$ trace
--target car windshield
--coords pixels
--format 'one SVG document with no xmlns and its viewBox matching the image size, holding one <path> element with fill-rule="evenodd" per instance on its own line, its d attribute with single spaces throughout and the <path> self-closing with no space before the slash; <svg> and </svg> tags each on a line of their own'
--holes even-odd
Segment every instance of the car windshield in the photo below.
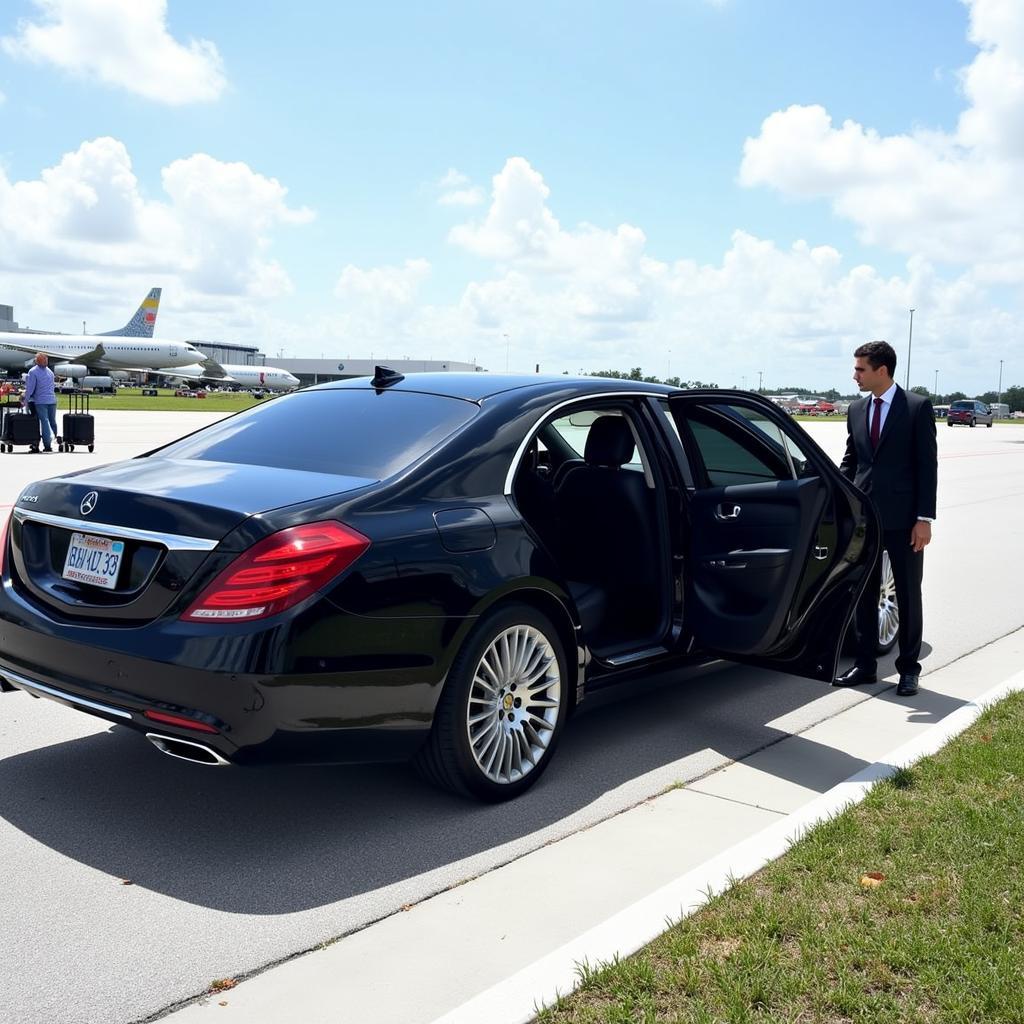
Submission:
<svg viewBox="0 0 1024 1024">
<path fill-rule="evenodd" d="M 159 450 L 153 457 L 237 463 L 382 480 L 412 463 L 475 415 L 477 405 L 450 397 L 395 391 L 379 393 L 372 390 L 328 389 L 300 392 L 233 416 Z"/>
</svg>

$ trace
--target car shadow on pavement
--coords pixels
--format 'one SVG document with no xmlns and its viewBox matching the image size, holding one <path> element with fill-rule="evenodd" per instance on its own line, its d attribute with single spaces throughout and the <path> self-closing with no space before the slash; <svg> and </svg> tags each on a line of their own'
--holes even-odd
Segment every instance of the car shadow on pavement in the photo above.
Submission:
<svg viewBox="0 0 1024 1024">
<path fill-rule="evenodd" d="M 483 806 L 430 788 L 406 765 L 211 769 L 160 756 L 139 735 L 117 728 L 0 759 L 0 815 L 17 828 L 61 854 L 110 875 L 190 903 L 232 913 L 264 915 L 289 914 L 379 892 L 383 888 L 415 880 L 419 898 L 485 871 L 639 802 L 673 784 L 694 780 L 791 735 L 768 724 L 786 714 L 807 715 L 799 730 L 866 695 L 845 697 L 825 684 L 747 668 L 718 665 L 687 674 L 651 674 L 616 688 L 616 695 L 594 694 L 570 724 L 548 772 L 530 792 L 510 803 Z M 822 792 L 862 768 L 866 762 L 818 744 L 811 759 L 779 760 L 778 774 Z M 926 698 L 912 706 L 941 718 L 956 702 Z M 0 700 L 31 700 L 26 694 L 5 694 Z M 828 693 L 835 703 L 819 706 Z"/>
</svg>

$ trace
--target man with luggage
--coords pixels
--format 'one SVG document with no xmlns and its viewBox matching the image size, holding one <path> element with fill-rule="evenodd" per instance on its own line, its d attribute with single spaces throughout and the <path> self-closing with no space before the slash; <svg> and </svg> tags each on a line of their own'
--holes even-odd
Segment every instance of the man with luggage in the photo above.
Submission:
<svg viewBox="0 0 1024 1024">
<path fill-rule="evenodd" d="M 47 355 L 40 352 L 35 355 L 35 364 L 27 374 L 24 398 L 25 406 L 30 412 L 34 411 L 39 421 L 44 452 L 52 452 L 52 440 L 57 434 L 57 404 L 54 374 L 49 368 Z M 29 449 L 34 452 L 39 452 L 38 447 L 34 445 Z"/>
</svg>

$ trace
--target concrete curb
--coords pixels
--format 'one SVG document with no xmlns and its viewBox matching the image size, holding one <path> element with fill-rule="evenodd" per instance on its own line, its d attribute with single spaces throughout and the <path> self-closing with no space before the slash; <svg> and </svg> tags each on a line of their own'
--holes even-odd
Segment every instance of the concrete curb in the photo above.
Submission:
<svg viewBox="0 0 1024 1024">
<path fill-rule="evenodd" d="M 529 1024 L 540 1009 L 578 986 L 580 964 L 594 965 L 630 955 L 665 932 L 671 924 L 692 913 L 736 881 L 745 879 L 781 855 L 813 826 L 862 801 L 873 784 L 892 775 L 898 769 L 934 753 L 973 724 L 985 708 L 1012 693 L 1024 690 L 1023 670 L 957 709 L 921 735 L 902 745 L 781 820 L 727 850 L 590 929 L 568 943 L 435 1020 L 432 1024 Z"/>
</svg>

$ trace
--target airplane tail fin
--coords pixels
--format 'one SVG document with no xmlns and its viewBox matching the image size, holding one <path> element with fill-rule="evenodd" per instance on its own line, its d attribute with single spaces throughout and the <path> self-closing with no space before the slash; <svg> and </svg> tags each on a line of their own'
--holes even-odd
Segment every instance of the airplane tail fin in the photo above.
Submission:
<svg viewBox="0 0 1024 1024">
<path fill-rule="evenodd" d="M 143 301 L 130 321 L 122 328 L 108 332 L 102 332 L 101 336 L 120 336 L 144 338 L 153 338 L 154 330 L 162 289 L 158 287 L 152 289 Z"/>
</svg>

